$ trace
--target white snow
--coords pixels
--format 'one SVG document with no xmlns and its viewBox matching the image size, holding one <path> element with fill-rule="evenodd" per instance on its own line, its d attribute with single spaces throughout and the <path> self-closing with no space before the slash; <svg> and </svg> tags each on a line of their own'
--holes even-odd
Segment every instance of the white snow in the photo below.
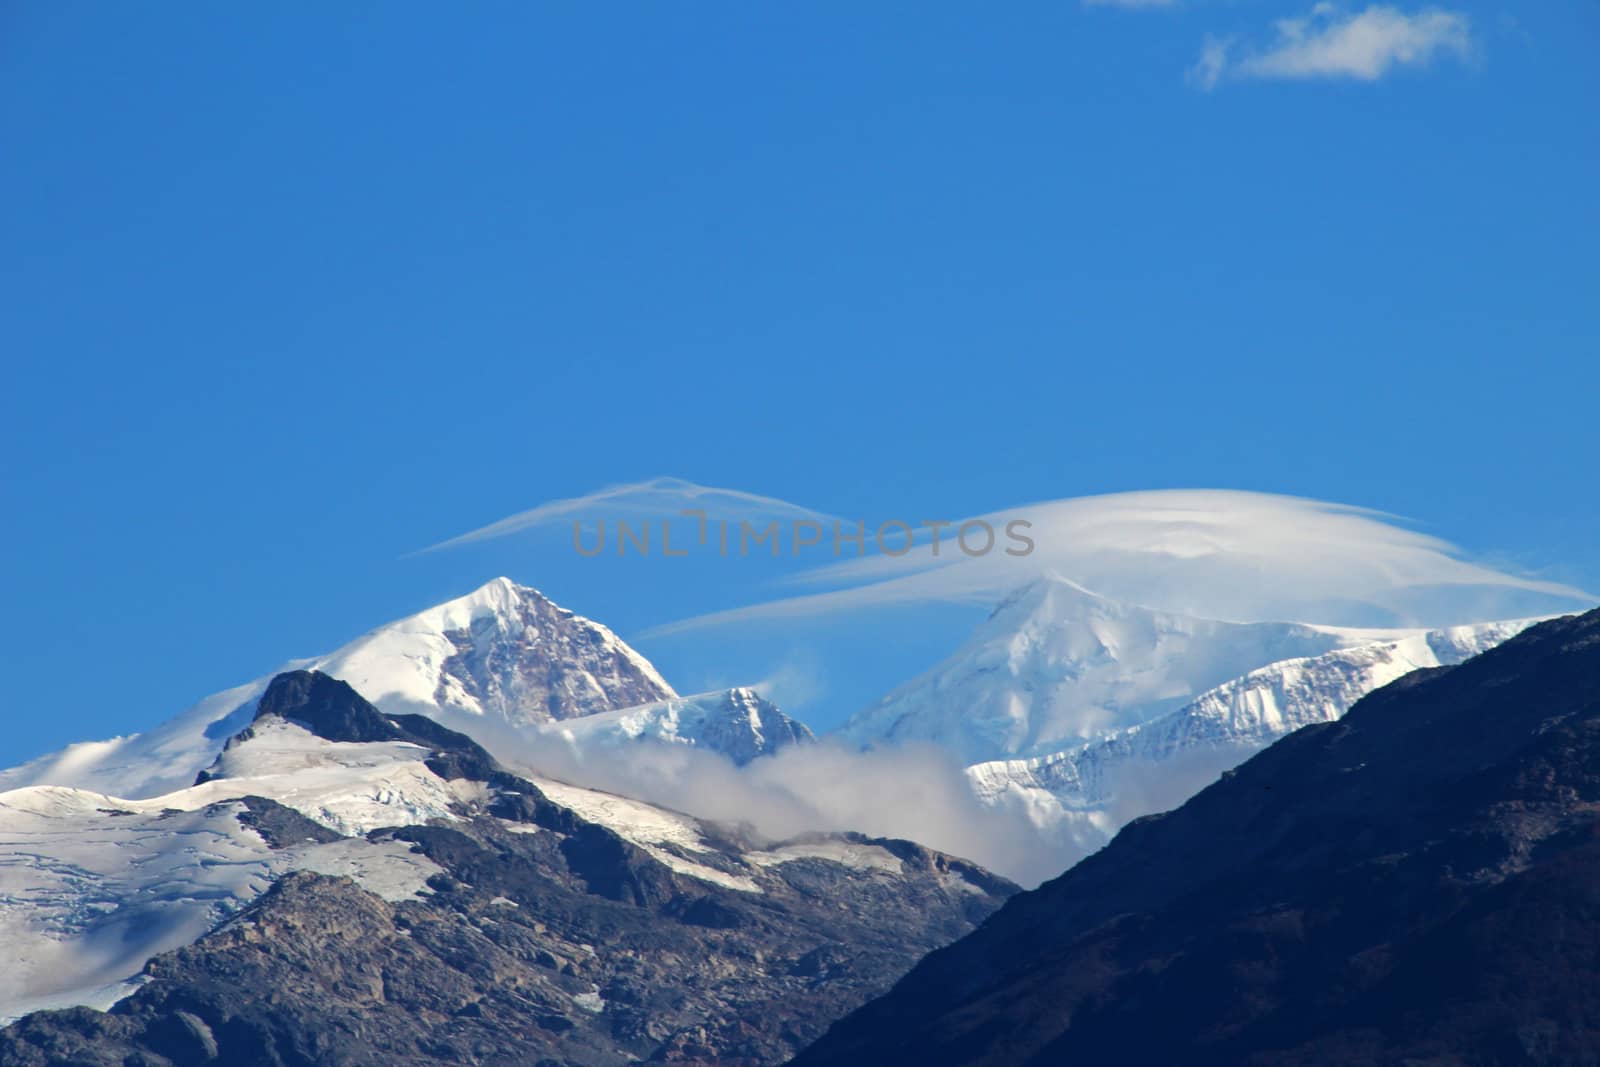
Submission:
<svg viewBox="0 0 1600 1067">
<path fill-rule="evenodd" d="M 442 872 L 442 868 L 426 857 L 413 851 L 409 843 L 396 840 L 370 842 L 360 838 L 349 838 L 320 844 L 310 844 L 295 851 L 291 869 L 351 878 L 363 888 L 390 902 L 396 902 L 432 893 L 426 884 L 429 877 Z"/>
<path fill-rule="evenodd" d="M 533 778 L 533 783 L 552 801 L 573 811 L 584 819 L 610 828 L 626 839 L 638 845 L 671 844 L 693 851 L 710 851 L 701 834 L 698 822 L 692 817 L 614 794 L 543 778 Z"/>
<path fill-rule="evenodd" d="M 570 809 L 587 820 L 609 828 L 676 872 L 738 891 L 760 893 L 762 888 L 753 880 L 692 861 L 663 846 L 670 845 L 688 852 L 709 854 L 715 851 L 703 838 L 698 821 L 689 816 L 613 794 L 536 777 L 533 782 L 550 800 Z"/>
<path fill-rule="evenodd" d="M 812 859 L 824 860 L 856 869 L 873 870 L 896 875 L 903 871 L 903 862 L 881 846 L 864 844 L 841 840 L 823 840 L 811 842 L 799 842 L 783 845 L 767 851 L 751 853 L 746 856 L 746 860 L 761 866 L 773 866 L 797 860 Z"/>
</svg>

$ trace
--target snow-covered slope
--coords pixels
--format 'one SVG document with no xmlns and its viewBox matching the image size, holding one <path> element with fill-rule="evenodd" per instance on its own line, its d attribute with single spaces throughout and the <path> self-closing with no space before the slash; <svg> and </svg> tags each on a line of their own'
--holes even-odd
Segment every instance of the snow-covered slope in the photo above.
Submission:
<svg viewBox="0 0 1600 1067">
<path fill-rule="evenodd" d="M 1102 598 L 1064 578 L 1052 576 L 1033 582 L 1006 599 L 951 657 L 856 715 L 837 734 L 857 746 L 925 740 L 950 750 L 966 763 L 1050 753 L 1175 710 L 1210 689 L 1268 663 L 1379 640 L 1384 633 L 1289 623 L 1238 624 L 1155 611 Z"/>
<path fill-rule="evenodd" d="M 1338 719 L 1362 696 L 1419 668 L 1456 664 L 1505 641 L 1538 620 L 1521 620 L 1426 631 L 1269 664 L 1213 689 L 1178 710 L 1110 733 L 1091 742 L 1038 758 L 982 762 L 967 769 L 974 791 L 988 803 L 1021 804 L 1038 826 L 1064 828 L 1086 847 L 1098 847 L 1131 818 L 1176 806 L 1224 771 L 1301 726 Z"/>
<path fill-rule="evenodd" d="M 262 722 L 251 741 L 231 749 L 219 763 L 227 777 L 141 801 L 82 790 L 41 785 L 0 793 L 0 938 L 9 962 L 0 972 L 0 1020 L 45 1008 L 82 1004 L 104 1007 L 130 992 L 146 959 L 193 941 L 261 894 L 278 877 L 293 869 L 345 875 L 391 900 L 419 892 L 436 867 L 401 843 L 311 839 L 275 850 L 250 824 L 247 796 L 274 799 L 341 835 L 359 835 L 374 828 L 453 819 L 458 800 L 450 786 L 423 766 L 426 749 L 404 744 L 341 744 L 326 741 L 282 720 Z"/>
<path fill-rule="evenodd" d="M 544 726 L 542 732 L 562 737 L 580 750 L 634 743 L 642 740 L 709 748 L 729 756 L 735 763 L 744 764 L 759 756 L 770 755 L 790 745 L 815 742 L 815 735 L 803 724 L 791 718 L 752 689 L 743 687 L 662 701 L 616 711 L 600 713 Z"/>
<path fill-rule="evenodd" d="M 538 592 L 501 577 L 463 597 L 378 628 L 330 654 L 292 663 L 282 669 L 316 669 L 345 680 L 391 714 L 420 713 L 469 732 L 475 723 L 517 727 L 569 719 L 676 697 L 676 693 L 648 662 L 605 627 L 554 604 Z M 152 797 L 187 786 L 216 756 L 226 739 L 250 722 L 258 698 L 273 674 L 215 695 L 142 735 L 78 744 L 0 774 L 0 790 L 35 785 L 63 785 L 128 797 Z"/>
</svg>

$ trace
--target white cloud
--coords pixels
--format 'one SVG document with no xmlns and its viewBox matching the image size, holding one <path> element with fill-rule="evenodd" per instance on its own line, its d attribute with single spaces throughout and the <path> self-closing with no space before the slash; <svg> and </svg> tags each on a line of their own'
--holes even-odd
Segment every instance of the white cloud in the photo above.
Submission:
<svg viewBox="0 0 1600 1067">
<path fill-rule="evenodd" d="M 754 620 L 815 616 L 862 608 L 947 602 L 991 606 L 1017 588 L 1045 574 L 1060 574 L 1104 596 L 1161 610 L 1243 622 L 1295 620 L 1340 625 L 1448 625 L 1551 612 L 1594 597 L 1572 587 L 1517 574 L 1472 559 L 1451 543 L 1399 525 L 1389 516 L 1350 506 L 1269 494 L 1223 490 L 1167 490 L 1050 500 L 974 517 L 994 527 L 997 547 L 985 555 L 967 557 L 954 545 L 955 527 L 944 529 L 937 554 L 926 529 L 904 556 L 878 553 L 872 531 L 880 517 L 864 516 L 866 555 L 834 561 L 788 578 L 790 585 L 814 591 L 666 624 L 648 632 L 657 635 Z M 433 546 L 427 552 L 544 527 L 613 516 L 635 522 L 677 517 L 684 508 L 703 509 L 711 520 L 791 523 L 802 521 L 854 531 L 859 517 L 845 519 L 772 497 L 669 478 L 658 478 L 539 505 Z M 1014 519 L 1025 520 L 1036 549 L 1026 556 L 1008 556 L 1005 526 Z M 829 537 L 815 551 L 827 558 Z"/>
<path fill-rule="evenodd" d="M 741 827 L 765 845 L 813 832 L 852 832 L 910 840 L 972 861 L 1030 887 L 1062 871 L 1102 842 L 1096 835 L 1079 835 L 1067 824 L 1040 829 L 1016 806 L 987 807 L 974 795 L 961 768 L 951 755 L 927 744 L 859 752 L 832 740 L 788 748 L 740 767 L 710 750 L 646 742 L 585 751 L 551 737 L 533 739 L 512 730 L 474 723 L 474 735 L 506 763 L 524 772 L 628 796 L 707 820 Z"/>
<path fill-rule="evenodd" d="M 583 496 L 550 501 L 419 550 L 423 553 L 494 539 L 545 526 L 575 521 L 592 522 L 599 518 L 618 516 L 630 519 L 677 518 L 685 508 L 705 511 L 709 520 L 805 519 L 829 525 L 834 517 L 777 499 L 725 488 L 711 487 L 671 477 L 658 477 L 646 481 L 609 486 Z"/>
<path fill-rule="evenodd" d="M 998 550 L 971 558 L 952 548 L 948 533 L 938 557 L 926 540 L 904 556 L 870 555 L 817 568 L 795 579 L 804 584 L 837 586 L 830 591 L 780 599 L 671 623 L 652 632 L 662 634 L 753 620 L 817 616 L 853 609 L 938 602 L 992 605 L 1013 590 L 1045 574 L 1060 574 L 1104 596 L 1157 609 L 1243 622 L 1292 620 L 1345 625 L 1447 625 L 1548 612 L 1594 597 L 1573 587 L 1518 575 L 1478 563 L 1444 540 L 1404 528 L 1373 511 L 1301 498 L 1225 490 L 1168 490 L 1045 501 L 979 517 L 1000 531 L 1012 519 L 1026 520 L 1036 549 L 1020 558 Z"/>
<path fill-rule="evenodd" d="M 1208 90 L 1214 87 L 1221 79 L 1228 67 L 1228 53 L 1231 42 L 1208 36 L 1204 43 L 1200 57 L 1189 72 L 1190 79 Z"/>
<path fill-rule="evenodd" d="M 1358 13 L 1350 13 L 1331 3 L 1318 3 L 1307 16 L 1277 21 L 1275 39 L 1263 48 L 1242 47 L 1230 40 L 1208 39 L 1196 64 L 1189 71 L 1190 79 L 1207 90 L 1228 79 L 1294 79 L 1343 78 L 1374 82 L 1400 66 L 1425 66 L 1439 56 L 1468 57 L 1474 45 L 1469 20 L 1464 14 L 1429 7 L 1411 15 L 1389 5 L 1372 5 Z"/>
</svg>

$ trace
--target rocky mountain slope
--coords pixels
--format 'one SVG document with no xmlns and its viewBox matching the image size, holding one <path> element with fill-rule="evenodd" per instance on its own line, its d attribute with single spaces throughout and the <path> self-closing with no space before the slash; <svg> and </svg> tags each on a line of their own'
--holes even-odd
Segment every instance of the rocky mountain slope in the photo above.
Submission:
<svg viewBox="0 0 1600 1067">
<path fill-rule="evenodd" d="M 1356 1063 L 1565 1064 L 1600 1062 L 1600 998 L 1593 979 L 1600 920 L 1600 612 L 1542 623 L 1462 665 L 1416 672 L 1368 696 L 1337 722 L 1308 726 L 1274 744 L 1172 813 L 1136 821 L 1100 852 L 1034 892 L 1017 896 L 973 935 L 928 957 L 887 995 L 848 1017 L 794 1061 L 797 1067 L 874 1063 L 943 1065 L 1152 1064 L 1330 1065 Z"/>
<path fill-rule="evenodd" d="M 677 694 L 648 661 L 602 625 L 556 605 L 535 590 L 500 577 L 468 595 L 378 628 L 330 654 L 296 662 L 283 669 L 315 669 L 349 682 L 387 713 L 425 715 L 483 740 L 612 711 L 679 699 Z M 146 733 L 104 741 L 82 743 L 0 773 L 0 790 L 39 785 L 67 786 L 129 798 L 149 798 L 184 787 L 213 760 L 225 741 L 253 719 L 257 702 L 273 674 L 210 697 Z M 699 733 L 682 728 L 672 738 L 742 755 L 774 748 L 803 733 L 765 704 L 765 720 L 777 725 L 756 736 L 748 695 L 712 694 L 690 699 Z M 597 725 L 590 733 L 598 738 L 605 731 Z"/>
<path fill-rule="evenodd" d="M 0 794 L 0 926 L 12 964 L 0 1015 L 28 1014 L 0 1034 L 0 1064 L 415 1064 L 449 1062 L 609 1065 L 646 1060 L 757 1065 L 781 1062 L 839 1015 L 884 989 L 923 953 L 968 931 L 1016 888 L 972 865 L 905 842 L 840 834 L 773 842 L 614 795 L 510 773 L 478 744 L 422 715 L 389 713 L 323 673 L 298 671 L 273 679 L 254 703 L 251 722 L 231 737 L 189 787 L 139 801 L 44 785 Z"/>
</svg>

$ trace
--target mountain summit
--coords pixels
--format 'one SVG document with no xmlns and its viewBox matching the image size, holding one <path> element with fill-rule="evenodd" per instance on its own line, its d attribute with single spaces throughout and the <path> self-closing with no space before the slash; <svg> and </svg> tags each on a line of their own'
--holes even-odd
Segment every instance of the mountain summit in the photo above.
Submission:
<svg viewBox="0 0 1600 1067">
<path fill-rule="evenodd" d="M 348 682 L 386 710 L 481 716 L 516 726 L 568 719 L 676 696 L 674 691 L 646 659 L 604 626 L 555 604 L 536 590 L 501 577 L 468 595 L 383 627 L 318 661 L 316 668 Z"/>
<path fill-rule="evenodd" d="M 1269 664 L 1405 636 L 1418 631 L 1364 630 L 1290 622 L 1239 623 L 1159 611 L 1106 598 L 1058 575 L 1027 584 L 1004 600 L 952 656 L 856 715 L 838 731 L 841 737 L 860 745 L 929 740 L 954 752 L 964 763 L 1046 756 L 1178 710 L 1215 688 Z"/>
</svg>

